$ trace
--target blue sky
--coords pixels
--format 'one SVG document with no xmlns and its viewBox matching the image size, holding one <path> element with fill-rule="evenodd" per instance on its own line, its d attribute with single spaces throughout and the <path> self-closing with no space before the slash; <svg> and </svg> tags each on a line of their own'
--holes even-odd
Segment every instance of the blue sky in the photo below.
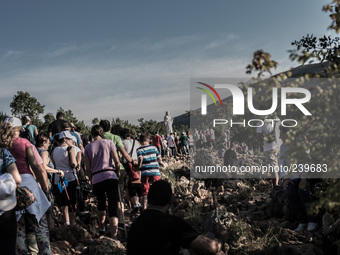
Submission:
<svg viewBox="0 0 340 255">
<path fill-rule="evenodd" d="M 271 53 L 273 59 L 279 62 L 278 72 L 286 70 L 298 64 L 289 61 L 287 50 L 292 49 L 291 42 L 309 33 L 318 36 L 331 33 L 326 29 L 330 22 L 329 15 L 321 11 L 323 3 L 317 0 L 248 0 L 238 1 L 234 0 L 204 1 L 199 0 L 173 1 L 126 1 L 106 0 L 96 1 L 78 0 L 68 1 L 0 1 L 0 97 L 0 111 L 10 112 L 9 104 L 17 90 L 27 91 L 45 106 L 45 113 L 56 113 L 57 108 L 71 109 L 77 118 L 89 124 L 94 117 L 111 119 L 116 116 L 136 124 L 138 118 L 162 120 L 167 109 L 173 117 L 183 113 L 190 108 L 189 92 L 190 78 L 219 77 L 249 77 L 245 73 L 245 66 L 250 63 L 254 51 L 260 49 Z"/>
</svg>

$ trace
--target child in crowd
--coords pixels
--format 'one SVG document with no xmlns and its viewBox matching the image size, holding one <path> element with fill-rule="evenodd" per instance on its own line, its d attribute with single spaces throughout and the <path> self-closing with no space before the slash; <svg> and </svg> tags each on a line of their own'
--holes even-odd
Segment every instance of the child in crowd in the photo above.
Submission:
<svg viewBox="0 0 340 255">
<path fill-rule="evenodd" d="M 147 133 L 143 133 L 140 137 L 141 147 L 137 148 L 138 166 L 141 171 L 142 191 L 143 201 L 142 205 L 144 211 L 147 206 L 147 196 L 150 186 L 152 183 L 161 179 L 160 177 L 159 164 L 157 164 L 161 162 L 161 156 L 158 150 L 155 146 L 149 144 L 150 142 L 150 135 Z"/>
</svg>

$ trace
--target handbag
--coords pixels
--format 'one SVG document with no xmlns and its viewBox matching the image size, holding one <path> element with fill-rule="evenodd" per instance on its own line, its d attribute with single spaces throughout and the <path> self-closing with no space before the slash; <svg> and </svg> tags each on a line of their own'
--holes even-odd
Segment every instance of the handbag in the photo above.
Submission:
<svg viewBox="0 0 340 255">
<path fill-rule="evenodd" d="M 33 193 L 28 187 L 24 186 L 22 187 L 16 188 L 16 192 L 17 204 L 15 208 L 15 211 L 20 211 L 25 209 L 35 202 L 35 198 Z M 4 170 L 6 170 L 5 165 L 5 159 L 3 150 L 1 148 L 1 155 L 3 160 Z"/>
<path fill-rule="evenodd" d="M 140 180 L 140 172 L 141 171 L 137 170 L 135 172 L 134 167 L 131 163 L 127 162 L 123 164 L 123 165 L 129 177 L 131 182 L 135 182 Z M 133 144 L 130 153 L 129 152 L 130 157 L 132 157 L 133 151 L 135 144 L 136 139 L 135 141 L 134 139 Z"/>
<path fill-rule="evenodd" d="M 35 202 L 35 198 L 33 193 L 28 187 L 24 186 L 16 189 L 17 204 L 15 208 L 16 211 L 20 211 L 25 209 Z"/>
</svg>

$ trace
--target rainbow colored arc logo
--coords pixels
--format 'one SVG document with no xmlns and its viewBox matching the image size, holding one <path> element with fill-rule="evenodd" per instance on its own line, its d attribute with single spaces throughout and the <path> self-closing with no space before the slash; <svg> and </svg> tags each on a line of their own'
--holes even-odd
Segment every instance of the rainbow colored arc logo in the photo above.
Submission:
<svg viewBox="0 0 340 255">
<path fill-rule="evenodd" d="M 208 88 L 212 91 L 214 92 L 218 99 L 222 107 L 222 102 L 220 97 L 216 90 L 211 86 L 205 83 L 199 82 L 197 82 L 197 83 L 207 87 Z M 216 107 L 217 105 L 217 103 L 214 97 L 210 91 L 206 89 L 199 87 L 195 87 L 197 88 L 204 91 L 205 92 L 212 98 L 215 104 Z"/>
</svg>

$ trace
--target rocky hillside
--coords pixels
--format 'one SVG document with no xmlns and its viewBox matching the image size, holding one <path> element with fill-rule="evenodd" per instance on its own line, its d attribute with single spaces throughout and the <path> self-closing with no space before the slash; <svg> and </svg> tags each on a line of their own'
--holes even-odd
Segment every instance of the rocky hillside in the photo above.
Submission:
<svg viewBox="0 0 340 255">
<path fill-rule="evenodd" d="M 189 165 L 188 159 L 182 157 L 177 159 L 166 159 L 162 171 L 162 179 L 168 179 L 172 184 L 175 196 L 171 210 L 173 214 L 183 218 L 190 222 L 198 232 L 220 239 L 224 244 L 225 252 L 229 254 L 288 254 L 292 255 L 303 254 L 322 254 L 322 236 L 320 230 L 313 233 L 306 232 L 298 233 L 292 230 L 297 224 L 285 203 L 284 191 L 280 190 L 272 191 L 270 182 L 266 180 L 245 179 L 241 180 L 231 179 L 212 179 L 198 180 L 190 179 Z M 55 214 L 57 226 L 51 231 L 51 242 L 53 254 L 126 254 L 126 241 L 124 231 L 119 231 L 119 241 L 111 239 L 107 236 L 99 237 L 97 229 L 96 212 L 96 198 L 92 195 L 87 202 L 87 213 L 79 218 L 77 226 L 62 226 L 62 215 L 57 209 Z M 243 155 L 244 160 L 249 163 L 263 160 L 261 156 L 253 155 Z M 130 224 L 136 216 L 131 215 L 126 211 L 126 223 Z M 191 251 L 184 250 L 182 254 L 196 254 Z"/>
</svg>

